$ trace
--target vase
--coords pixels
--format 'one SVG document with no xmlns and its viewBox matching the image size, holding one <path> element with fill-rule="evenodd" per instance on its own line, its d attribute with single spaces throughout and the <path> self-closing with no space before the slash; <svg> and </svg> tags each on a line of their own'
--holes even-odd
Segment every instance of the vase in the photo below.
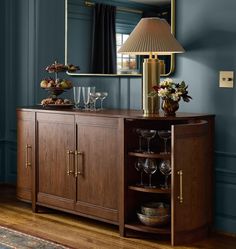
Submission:
<svg viewBox="0 0 236 249">
<path fill-rule="evenodd" d="M 173 116 L 175 115 L 177 110 L 179 109 L 179 105 L 178 101 L 174 101 L 170 99 L 166 99 L 164 100 L 163 98 L 161 107 L 164 112 L 164 115 L 167 116 Z"/>
</svg>

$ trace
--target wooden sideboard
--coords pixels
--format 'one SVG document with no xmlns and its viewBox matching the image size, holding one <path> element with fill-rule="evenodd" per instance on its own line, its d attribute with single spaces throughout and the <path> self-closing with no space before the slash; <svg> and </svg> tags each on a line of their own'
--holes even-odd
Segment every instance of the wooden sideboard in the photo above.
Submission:
<svg viewBox="0 0 236 249">
<path fill-rule="evenodd" d="M 164 117 L 162 113 L 145 116 L 141 111 L 123 110 L 108 110 L 93 112 L 78 111 L 73 109 L 50 110 L 38 107 L 17 109 L 18 127 L 18 161 L 17 198 L 32 203 L 32 209 L 35 213 L 40 205 L 119 225 L 120 236 L 126 236 L 132 231 L 147 233 L 158 238 L 162 236 L 170 240 L 172 245 L 176 245 L 194 241 L 207 236 L 212 224 L 213 180 L 213 149 L 214 115 L 202 114 L 180 113 L 173 117 Z M 171 160 L 170 189 L 137 187 L 136 183 L 140 180 L 140 175 L 134 167 L 135 162 L 140 158 L 154 158 L 158 164 L 163 160 Z M 161 227 L 151 227 L 141 224 L 138 220 L 136 213 L 140 208 L 141 204 L 150 201 L 164 201 L 171 205 L 171 219 L 168 225 Z M 164 130 L 171 130 L 171 141 L 168 148 L 171 152 L 163 155 L 163 141 L 157 136 L 151 140 L 151 147 L 155 153 L 147 154 L 136 152 L 139 140 L 135 131 L 139 128 L 143 129 Z M 163 176 L 157 171 L 152 177 L 152 182 L 158 186 L 163 182 Z M 143 181 L 148 182 L 147 175 Z"/>
</svg>

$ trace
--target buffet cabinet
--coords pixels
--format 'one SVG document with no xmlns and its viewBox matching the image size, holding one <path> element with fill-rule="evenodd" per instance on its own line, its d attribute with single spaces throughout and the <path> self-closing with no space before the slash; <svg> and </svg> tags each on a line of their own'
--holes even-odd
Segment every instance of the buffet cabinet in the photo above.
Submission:
<svg viewBox="0 0 236 249">
<path fill-rule="evenodd" d="M 213 150 L 214 115 L 178 113 L 175 117 L 166 117 L 161 114 L 145 116 L 140 111 L 118 110 L 109 110 L 93 112 L 78 111 L 73 109 L 50 110 L 50 109 L 32 107 L 17 109 L 18 125 L 18 153 L 17 198 L 32 203 L 32 209 L 35 213 L 40 206 L 52 208 L 118 225 L 121 236 L 131 236 L 132 233 L 145 234 L 154 238 L 169 239 L 172 245 L 176 245 L 191 242 L 206 237 L 210 230 L 212 222 Z M 158 170 L 152 176 L 152 184 L 156 187 L 139 186 L 140 173 L 135 169 L 135 165 L 140 158 L 154 160 L 158 165 L 164 160 L 168 160 L 171 164 L 171 171 L 168 181 L 169 188 L 163 188 L 159 186 L 164 182 L 164 177 Z M 170 221 L 163 226 L 153 227 L 142 224 L 137 217 L 137 213 L 144 202 L 166 202 L 170 207 Z M 164 153 L 164 144 L 162 139 L 157 135 L 151 140 L 149 146 L 153 153 L 144 153 L 137 148 L 141 146 L 144 150 L 147 146 L 145 137 L 141 139 L 137 134 L 138 129 L 147 130 L 171 130 L 171 137 L 167 144 L 168 153 Z M 148 184 L 150 178 L 144 173 L 143 183 Z"/>
</svg>

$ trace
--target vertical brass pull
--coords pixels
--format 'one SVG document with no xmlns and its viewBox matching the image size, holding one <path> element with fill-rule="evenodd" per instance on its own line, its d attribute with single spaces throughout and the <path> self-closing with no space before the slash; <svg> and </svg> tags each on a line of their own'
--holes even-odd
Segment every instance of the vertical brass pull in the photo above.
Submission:
<svg viewBox="0 0 236 249">
<path fill-rule="evenodd" d="M 179 203 L 183 203 L 183 171 L 181 170 L 180 169 L 177 173 L 179 176 L 180 192 L 180 193 L 178 197 L 179 201 Z"/>
<path fill-rule="evenodd" d="M 75 151 L 75 175 L 76 179 L 78 175 L 78 153 L 79 152 Z"/>
<path fill-rule="evenodd" d="M 29 160 L 29 149 L 32 149 L 32 146 L 27 144 L 26 145 L 26 151 L 25 166 L 26 168 L 31 167 L 31 160 Z"/>
<path fill-rule="evenodd" d="M 71 156 L 70 157 L 70 163 L 69 174 L 73 174 L 74 173 L 75 165 L 75 155 L 74 157 L 75 153 L 76 152 L 70 151 L 70 156 L 71 154 L 72 156 L 72 168 L 71 165 Z"/>
<path fill-rule="evenodd" d="M 70 175 L 70 152 L 68 149 L 66 152 L 66 161 L 67 171 L 67 175 Z"/>
<path fill-rule="evenodd" d="M 78 159 L 77 164 L 77 175 L 83 175 L 83 152 L 81 152 L 77 151 L 77 161 Z M 79 162 L 80 160 L 80 164 Z"/>
<path fill-rule="evenodd" d="M 74 155 L 74 152 L 69 150 L 66 151 L 67 160 L 66 164 L 67 168 L 67 175 L 73 174 L 74 173 L 74 169 L 73 169 L 71 169 L 71 161 L 73 162 L 73 168 L 74 168 L 74 157 L 71 159 L 71 155 Z"/>
</svg>

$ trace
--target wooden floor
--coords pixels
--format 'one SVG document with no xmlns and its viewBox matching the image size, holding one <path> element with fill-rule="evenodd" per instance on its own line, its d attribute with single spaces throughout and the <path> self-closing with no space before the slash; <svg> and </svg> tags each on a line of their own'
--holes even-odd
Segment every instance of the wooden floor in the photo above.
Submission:
<svg viewBox="0 0 236 249">
<path fill-rule="evenodd" d="M 37 214 L 32 213 L 30 205 L 16 200 L 14 188 L 0 186 L 0 225 L 6 226 L 18 230 L 63 244 L 71 248 L 86 249 L 90 249 L 94 248 L 99 249 L 151 249 L 155 248 L 160 249 L 171 249 L 170 243 L 157 240 L 153 241 L 145 239 L 141 240 L 133 237 L 125 238 L 120 237 L 116 226 L 110 225 L 100 222 L 94 221 L 65 213 L 52 210 L 43 210 L 45 211 Z M 205 241 L 201 241 L 191 245 L 174 247 L 178 249 L 236 249 L 236 238 L 220 235 L 215 235 Z"/>
</svg>

